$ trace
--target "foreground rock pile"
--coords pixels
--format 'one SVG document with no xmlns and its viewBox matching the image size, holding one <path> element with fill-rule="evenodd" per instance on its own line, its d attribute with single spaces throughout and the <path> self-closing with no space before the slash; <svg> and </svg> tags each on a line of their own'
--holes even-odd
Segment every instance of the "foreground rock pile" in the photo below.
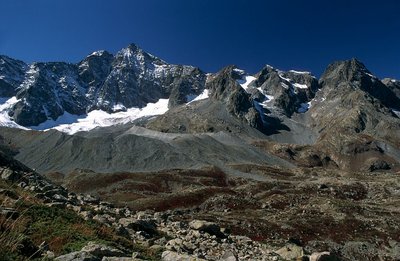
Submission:
<svg viewBox="0 0 400 261">
<path fill-rule="evenodd" d="M 17 171 L 7 168 L 0 168 L 1 179 L 16 183 L 22 188 L 32 192 L 48 206 L 72 209 L 85 219 L 99 222 L 113 228 L 121 235 L 132 240 L 143 248 L 154 253 L 159 253 L 160 258 L 165 261 L 174 260 L 224 260 L 228 261 L 241 260 L 320 260 L 324 256 L 330 256 L 330 253 L 315 253 L 310 256 L 306 255 L 302 247 L 290 244 L 281 248 L 272 247 L 253 240 L 245 236 L 232 235 L 228 229 L 221 227 L 216 223 L 203 220 L 183 220 L 182 216 L 192 216 L 192 210 L 170 210 L 162 212 L 157 212 L 148 210 L 134 213 L 128 208 L 119 208 L 89 195 L 71 193 L 63 187 L 54 185 L 49 181 L 33 172 Z M 124 249 L 119 249 L 94 242 L 90 242 L 79 251 L 73 252 L 56 258 L 53 253 L 46 248 L 46 242 L 40 247 L 44 256 L 60 261 L 81 260 L 143 260 L 140 253 Z M 2 209 L 2 213 L 7 210 Z"/>
</svg>

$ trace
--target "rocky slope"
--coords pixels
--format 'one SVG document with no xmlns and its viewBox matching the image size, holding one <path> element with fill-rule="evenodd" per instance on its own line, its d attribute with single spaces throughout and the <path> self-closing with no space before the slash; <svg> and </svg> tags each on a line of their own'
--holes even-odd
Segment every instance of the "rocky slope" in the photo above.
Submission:
<svg viewBox="0 0 400 261">
<path fill-rule="evenodd" d="M 398 180 L 391 174 L 372 175 L 368 176 L 320 169 L 288 171 L 259 165 L 236 165 L 235 168 L 257 173 L 265 177 L 265 181 L 254 181 L 247 179 L 230 177 L 217 168 L 205 169 L 194 172 L 179 170 L 142 175 L 138 173 L 121 173 L 117 176 L 106 174 L 101 175 L 83 171 L 78 175 L 59 178 L 58 182 L 69 185 L 74 193 L 52 183 L 10 158 L 5 158 L 0 153 L 0 197 L 2 201 L 0 219 L 2 223 L 0 237 L 0 251 L 4 260 L 22 260 L 36 258 L 43 258 L 68 261 L 77 260 L 268 260 L 319 260 L 323 257 L 329 260 L 395 260 L 399 258 L 398 210 L 395 206 L 398 199 Z M 112 195 L 112 188 L 115 184 L 119 186 L 118 190 L 134 202 L 128 207 Z M 98 200 L 96 194 L 113 200 L 114 204 Z M 13 237 L 16 233 L 25 237 Z M 86 194 L 89 190 L 96 196 Z M 98 181 L 93 185 L 93 177 Z"/>
</svg>

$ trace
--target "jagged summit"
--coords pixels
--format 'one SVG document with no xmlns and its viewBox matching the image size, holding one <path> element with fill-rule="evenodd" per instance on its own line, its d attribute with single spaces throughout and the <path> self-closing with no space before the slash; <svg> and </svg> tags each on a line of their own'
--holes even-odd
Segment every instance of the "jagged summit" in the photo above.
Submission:
<svg viewBox="0 0 400 261">
<path fill-rule="evenodd" d="M 81 115 L 91 111 L 99 109 L 110 113 L 134 107 L 140 108 L 144 107 L 149 103 L 154 103 L 161 99 L 168 99 L 170 95 L 178 91 L 183 96 L 200 94 L 204 87 L 206 76 L 200 69 L 190 66 L 169 64 L 154 56 L 147 53 L 135 45 L 132 44 L 118 52 L 115 56 L 105 51 L 94 52 L 77 64 L 70 64 L 62 62 L 42 62 L 34 63 L 29 66 L 22 62 L 3 57 L 0 66 L 0 96 L 5 97 L 17 96 L 16 99 L 9 109 L 8 114 L 16 123 L 25 126 L 32 126 L 40 124 L 48 120 L 55 120 L 66 113 L 74 115 Z M 175 106 L 187 102 L 186 99 L 179 99 L 175 93 L 170 100 L 170 106 Z"/>
<path fill-rule="evenodd" d="M 376 99 L 385 106 L 389 108 L 400 108 L 400 99 L 394 94 L 392 90 L 383 83 L 367 69 L 363 63 L 353 58 L 354 59 L 343 61 L 335 62 L 329 65 L 321 77 L 319 83 L 325 94 L 325 98 L 330 98 L 340 96 L 354 90 L 360 90 L 365 93 Z"/>
<path fill-rule="evenodd" d="M 322 75 L 320 80 L 320 84 L 330 84 L 332 81 L 341 82 L 362 81 L 361 80 L 366 77 L 373 78 L 378 78 L 372 75 L 372 74 L 366 67 L 363 63 L 353 57 L 351 60 L 338 61 L 330 64 Z"/>
</svg>

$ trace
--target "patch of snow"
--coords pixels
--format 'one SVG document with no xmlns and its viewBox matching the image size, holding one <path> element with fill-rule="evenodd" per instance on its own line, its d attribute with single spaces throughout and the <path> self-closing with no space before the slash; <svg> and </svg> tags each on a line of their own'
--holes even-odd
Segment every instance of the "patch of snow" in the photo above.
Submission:
<svg viewBox="0 0 400 261">
<path fill-rule="evenodd" d="M 250 83 L 254 81 L 255 80 L 257 79 L 253 76 L 247 75 L 245 77 L 240 80 L 237 80 L 237 81 L 241 86 L 243 89 L 247 91 L 248 88 Z"/>
<path fill-rule="evenodd" d="M 290 70 L 289 72 L 297 74 L 308 74 L 306 75 L 312 74 L 310 72 L 306 71 L 302 71 Z"/>
<path fill-rule="evenodd" d="M 266 94 L 265 96 L 268 101 L 270 101 L 274 99 L 274 96 L 268 95 Z"/>
<path fill-rule="evenodd" d="M 112 109 L 114 112 L 119 111 L 125 111 L 126 109 L 126 108 L 123 104 L 117 103 L 119 104 L 115 104 Z"/>
<path fill-rule="evenodd" d="M 76 81 L 76 80 L 71 77 L 67 76 L 62 76 L 59 80 L 58 82 L 64 90 L 65 89 L 69 89 L 69 88 L 78 86 L 77 82 Z"/>
<path fill-rule="evenodd" d="M 0 97 L 0 112 L 2 112 L 9 109 L 15 104 L 19 101 L 15 96 L 13 97 Z"/>
<path fill-rule="evenodd" d="M 81 119 L 85 119 L 83 118 L 87 115 L 74 115 L 67 112 L 64 112 L 64 114 L 60 116 L 55 120 L 49 119 L 46 121 L 42 123 L 37 126 L 31 126 L 27 128 L 35 130 L 41 130 L 58 129 L 62 131 L 60 128 L 66 127 L 66 126 L 75 124 Z"/>
<path fill-rule="evenodd" d="M 286 89 L 290 88 L 289 87 L 286 83 L 281 82 L 281 86 Z"/>
<path fill-rule="evenodd" d="M 262 107 L 267 108 L 271 108 L 273 107 L 272 102 L 274 100 L 274 96 L 266 94 L 264 94 L 264 95 L 266 99 L 261 103 L 260 104 Z"/>
<path fill-rule="evenodd" d="M 391 82 L 395 83 L 397 81 L 395 79 L 391 79 Z"/>
<path fill-rule="evenodd" d="M 301 103 L 300 106 L 302 106 L 298 109 L 298 113 L 304 113 L 308 111 L 311 107 L 311 102 L 307 102 L 309 103 Z"/>
<path fill-rule="evenodd" d="M 241 69 L 235 68 L 234 67 L 233 71 L 239 74 L 240 75 L 246 74 L 245 73 L 245 71 Z"/>
<path fill-rule="evenodd" d="M 133 53 L 131 49 L 129 48 L 125 48 L 121 50 L 123 57 L 128 59 L 132 57 L 133 55 Z"/>
<path fill-rule="evenodd" d="M 378 78 L 377 77 L 369 73 L 364 73 L 374 79 Z"/>
<path fill-rule="evenodd" d="M 5 77 L 6 76 L 0 75 L 0 79 L 4 79 Z"/>
<path fill-rule="evenodd" d="M 193 101 L 194 99 L 198 97 L 199 96 L 194 94 L 190 94 L 186 96 L 186 102 L 189 103 Z"/>
<path fill-rule="evenodd" d="M 266 122 L 265 116 L 266 114 L 264 111 L 263 107 L 264 107 L 263 103 L 261 103 L 254 101 L 253 103 L 255 108 L 259 113 L 261 117 L 262 122 L 265 124 Z"/>
<path fill-rule="evenodd" d="M 14 105 L 15 104 L 19 101 L 16 97 L 6 98 L 1 98 L 0 96 L 0 126 L 10 127 L 14 128 L 27 129 L 24 127 L 19 125 L 12 120 L 8 114 L 8 113 Z"/>
<path fill-rule="evenodd" d="M 392 108 L 393 109 L 391 109 L 394 114 L 398 117 L 400 118 L 400 111 L 396 110 Z"/>
<path fill-rule="evenodd" d="M 308 89 L 308 86 L 306 84 L 294 83 L 293 82 L 293 86 L 297 88 L 304 89 Z"/>
<path fill-rule="evenodd" d="M 89 64 L 88 61 L 85 61 L 79 65 L 79 68 L 83 70 L 87 70 L 89 68 Z"/>
<path fill-rule="evenodd" d="M 47 107 L 46 107 L 42 105 L 42 109 L 44 112 L 46 116 L 46 118 L 50 118 L 50 115 L 48 110 Z"/>
<path fill-rule="evenodd" d="M 98 50 L 100 51 L 96 51 L 90 54 L 89 56 L 99 56 L 103 55 L 105 51 L 103 50 Z"/>
<path fill-rule="evenodd" d="M 24 89 L 28 88 L 35 83 L 35 82 L 37 78 L 39 73 L 39 69 L 36 66 L 36 64 L 32 64 L 31 66 L 30 64 L 28 71 L 26 72 L 26 76 L 24 81 L 21 85 L 22 88 Z"/>
<path fill-rule="evenodd" d="M 291 79 L 283 77 L 283 75 L 282 74 L 278 74 L 280 78 L 290 83 L 291 81 Z"/>
<path fill-rule="evenodd" d="M 157 78 L 161 78 L 165 76 L 168 69 L 168 66 L 166 65 L 160 65 L 154 64 L 154 77 Z"/>
<path fill-rule="evenodd" d="M 189 104 L 196 101 L 203 100 L 209 98 L 209 91 L 208 89 L 204 89 L 202 93 L 200 95 L 196 96 L 192 95 L 188 95 L 187 98 L 188 103 L 186 104 Z"/>
<path fill-rule="evenodd" d="M 104 127 L 121 124 L 126 124 L 142 117 L 158 115 L 164 114 L 168 109 L 168 99 L 161 99 L 155 103 L 148 103 L 144 108 L 133 108 L 111 114 L 101 110 L 95 110 L 90 112 L 86 115 L 74 115 L 66 112 L 55 120 L 49 120 L 37 126 L 30 127 L 30 129 L 43 130 L 55 129 L 69 134 L 73 134 L 80 131 L 88 131 L 98 127 Z"/>
</svg>

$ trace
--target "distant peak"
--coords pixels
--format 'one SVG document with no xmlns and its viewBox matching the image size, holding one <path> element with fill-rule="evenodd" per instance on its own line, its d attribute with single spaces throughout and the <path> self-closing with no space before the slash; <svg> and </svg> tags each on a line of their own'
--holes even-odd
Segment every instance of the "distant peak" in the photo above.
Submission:
<svg viewBox="0 0 400 261">
<path fill-rule="evenodd" d="M 368 69 L 366 67 L 362 62 L 355 58 L 352 58 L 350 61 L 353 66 L 364 69 Z"/>
<path fill-rule="evenodd" d="M 134 52 L 138 50 L 141 50 L 141 48 L 137 45 L 133 43 L 131 43 L 125 48 L 128 49 L 129 49 L 133 51 Z"/>
<path fill-rule="evenodd" d="M 89 56 L 101 56 L 107 51 L 103 50 L 98 50 L 100 51 L 96 51 L 90 54 Z"/>
<path fill-rule="evenodd" d="M 355 58 L 349 60 L 337 61 L 330 64 L 322 75 L 321 80 L 323 82 L 329 79 L 334 79 L 342 81 L 360 81 L 362 77 L 366 76 L 372 78 L 376 78 L 366 67 L 363 63 Z"/>
<path fill-rule="evenodd" d="M 1 55 L 0 53 L 0 64 L 11 63 L 17 62 L 18 63 L 25 63 L 19 60 L 14 59 L 6 55 Z"/>
<path fill-rule="evenodd" d="M 353 59 L 334 62 L 332 65 L 336 67 L 344 67 L 342 68 L 346 70 L 359 71 L 367 71 L 369 72 L 365 65 L 362 62 L 355 58 L 351 58 Z"/>
<path fill-rule="evenodd" d="M 392 78 L 384 78 L 382 81 L 383 83 L 387 85 L 388 84 L 393 84 L 400 83 L 400 81 Z"/>
<path fill-rule="evenodd" d="M 87 56 L 88 58 L 93 57 L 109 57 L 113 56 L 112 54 L 104 50 L 98 50 L 100 51 L 96 51 Z"/>
</svg>

